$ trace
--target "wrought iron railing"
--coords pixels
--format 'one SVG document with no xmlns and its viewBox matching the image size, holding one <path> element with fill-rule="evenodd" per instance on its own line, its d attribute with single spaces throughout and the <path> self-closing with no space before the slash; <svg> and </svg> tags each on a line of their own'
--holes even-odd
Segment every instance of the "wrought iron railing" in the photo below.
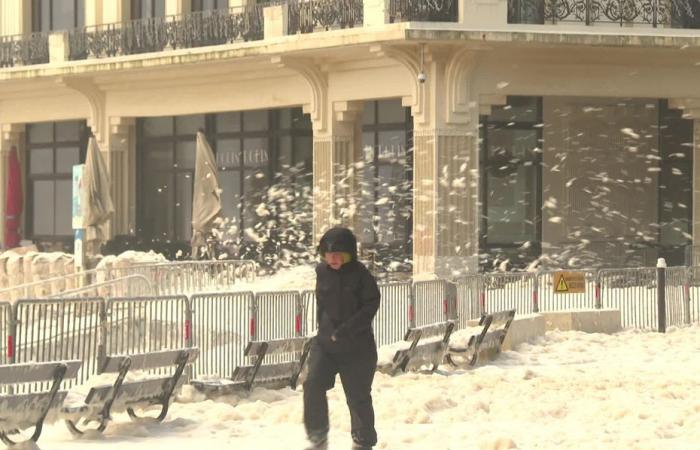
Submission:
<svg viewBox="0 0 700 450">
<path fill-rule="evenodd" d="M 508 23 L 533 24 L 555 24 L 559 22 L 571 22 L 589 25 L 600 23 L 617 24 L 621 26 L 638 24 L 656 27 L 661 26 L 684 28 L 692 28 L 695 22 L 700 23 L 693 15 L 693 9 L 690 2 L 696 0 L 509 0 L 508 15 Z"/>
<path fill-rule="evenodd" d="M 11 67 L 17 65 L 28 65 L 48 63 L 49 59 L 48 33 L 31 33 L 33 34 L 9 36 L 0 36 L 0 67 Z"/>
<path fill-rule="evenodd" d="M 98 58 L 161 51 L 165 49 L 189 48 L 230 43 L 236 41 L 247 41 L 263 39 L 263 4 L 250 6 L 197 12 L 176 16 L 140 19 L 127 22 L 101 25 L 72 30 L 69 34 L 70 59 L 75 60 L 91 57 Z"/>
<path fill-rule="evenodd" d="M 319 30 L 326 30 L 340 28 L 351 28 L 363 25 L 363 0 L 288 0 L 288 34 L 309 33 Z"/>
<path fill-rule="evenodd" d="M 390 0 L 390 10 L 389 14 L 391 23 L 397 22 L 416 21 L 439 22 L 458 22 L 458 0 Z"/>
</svg>

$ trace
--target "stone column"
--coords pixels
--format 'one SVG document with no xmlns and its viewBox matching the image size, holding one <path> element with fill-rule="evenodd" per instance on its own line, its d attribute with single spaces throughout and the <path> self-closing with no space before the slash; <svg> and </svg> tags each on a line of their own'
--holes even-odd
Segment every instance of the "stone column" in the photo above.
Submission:
<svg viewBox="0 0 700 450">
<path fill-rule="evenodd" d="M 5 214 L 5 209 L 7 181 L 8 160 L 10 151 L 14 145 L 18 152 L 18 156 L 21 161 L 27 159 L 22 157 L 23 153 L 24 134 L 25 126 L 22 124 L 4 124 L 1 126 L 0 147 L 0 240 L 2 244 L 4 248 Z M 24 199 L 24 212 L 26 215 L 26 186 L 25 173 L 23 170 L 22 175 Z M 22 228 L 24 228 L 24 222 L 22 219 Z M 23 168 L 25 164 L 21 164 Z"/>
<path fill-rule="evenodd" d="M 99 145 L 103 158 L 108 167 L 111 185 L 111 194 L 115 212 L 107 228 L 108 237 L 112 238 L 116 235 L 128 235 L 134 227 L 135 218 L 132 206 L 135 199 L 135 167 L 132 163 L 132 151 L 135 132 L 135 122 L 133 118 L 110 117 L 108 130 L 100 140 Z"/>
<path fill-rule="evenodd" d="M 700 246 L 700 110 L 698 110 L 697 115 L 693 114 L 693 137 L 694 141 L 693 154 L 693 166 L 692 187 L 693 191 L 692 220 L 692 242 L 694 246 Z"/>
<path fill-rule="evenodd" d="M 425 73 L 425 81 L 416 84 L 412 107 L 414 122 L 414 190 L 413 234 L 414 275 L 456 276 L 477 269 L 479 208 L 478 132 L 479 107 L 470 88 L 470 77 L 475 58 L 469 52 L 440 49 L 423 49 L 412 55 L 401 54 L 403 60 L 409 55 L 413 61 L 414 79 L 418 79 L 418 73 Z"/>
<path fill-rule="evenodd" d="M 31 0 L 2 0 L 0 3 L 0 35 L 17 35 L 31 32 Z"/>
</svg>

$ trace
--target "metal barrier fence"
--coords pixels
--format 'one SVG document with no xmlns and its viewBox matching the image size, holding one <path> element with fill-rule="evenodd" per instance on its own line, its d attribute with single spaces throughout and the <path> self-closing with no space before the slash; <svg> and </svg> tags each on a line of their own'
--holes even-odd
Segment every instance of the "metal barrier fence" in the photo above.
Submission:
<svg viewBox="0 0 700 450">
<path fill-rule="evenodd" d="M 554 271 L 538 272 L 536 275 L 536 280 L 538 307 L 540 311 L 556 311 L 576 309 L 592 309 L 596 307 L 597 301 L 597 270 L 588 270 L 575 270 L 579 273 L 583 273 L 584 279 L 584 292 L 565 292 L 557 291 L 556 283 L 559 272 Z"/>
<path fill-rule="evenodd" d="M 665 289 L 666 311 L 666 322 L 667 326 L 680 326 L 686 323 L 687 314 L 686 313 L 687 305 L 685 296 L 687 291 L 686 286 L 688 273 L 686 267 L 671 267 L 666 270 Z"/>
<path fill-rule="evenodd" d="M 458 328 L 467 328 L 469 320 L 479 319 L 483 311 L 479 302 L 481 289 L 480 276 L 474 275 L 456 280 L 456 308 L 457 324 Z"/>
<path fill-rule="evenodd" d="M 192 296 L 190 302 L 192 313 L 191 329 L 192 345 L 200 348 L 200 355 L 193 365 L 193 377 L 197 379 L 205 379 L 211 377 L 232 377 L 235 367 L 244 364 L 244 351 L 254 330 L 254 324 L 251 320 L 254 301 L 254 295 L 250 292 L 223 294 L 201 294 Z"/>
<path fill-rule="evenodd" d="M 621 314 L 622 326 L 646 329 L 653 329 L 657 327 L 657 307 L 656 268 L 642 268 L 640 269 L 604 269 L 599 271 L 599 276 L 601 291 L 602 308 L 620 309 Z"/>
<path fill-rule="evenodd" d="M 252 336 L 254 340 L 268 340 L 295 337 L 302 335 L 302 317 L 304 308 L 298 291 L 280 291 L 276 292 L 262 292 L 255 295 L 253 311 Z M 290 361 L 294 355 L 288 354 L 277 354 L 264 357 L 266 361 L 276 363 Z"/>
<path fill-rule="evenodd" d="M 409 312 L 411 325 L 418 327 L 438 322 L 443 322 L 449 318 L 449 310 L 447 282 L 443 280 L 430 280 L 428 281 L 421 281 L 413 283 L 413 303 Z"/>
<path fill-rule="evenodd" d="M 382 346 L 401 341 L 412 320 L 412 290 L 411 283 L 392 283 L 379 285 L 379 289 L 381 294 L 380 306 L 373 321 L 373 328 L 377 346 Z"/>
<path fill-rule="evenodd" d="M 2 302 L 0 305 L 0 364 L 5 364 L 9 363 L 14 351 L 14 333 L 12 329 L 13 323 L 13 312 L 12 305 L 8 302 Z"/>
<path fill-rule="evenodd" d="M 130 275 L 125 277 L 94 284 L 80 288 L 68 290 L 48 296 L 49 299 L 58 298 L 83 297 L 100 297 L 105 298 L 128 297 L 150 297 L 155 295 L 153 286 L 145 276 L 141 275 Z"/>
<path fill-rule="evenodd" d="M 302 302 L 302 335 L 309 335 L 315 332 L 317 328 L 316 307 L 315 291 L 311 290 L 305 290 L 300 293 Z"/>
<path fill-rule="evenodd" d="M 515 309 L 517 315 L 531 314 L 538 311 L 536 305 L 537 295 L 535 292 L 535 275 L 531 273 L 494 273 L 481 275 L 482 283 L 482 289 L 480 294 L 481 310 L 484 312 L 492 312 L 510 309 Z"/>
<path fill-rule="evenodd" d="M 688 271 L 687 289 L 688 317 L 687 323 L 693 323 L 700 322 L 700 267 L 691 267 Z"/>
<path fill-rule="evenodd" d="M 94 269 L 43 279 L 6 288 L 0 289 L 0 301 L 13 301 L 23 298 L 44 298 L 59 297 L 63 293 L 96 285 L 107 286 L 109 282 L 135 275 L 139 275 L 149 282 L 155 291 L 151 294 L 128 291 L 118 295 L 99 295 L 105 297 L 112 296 L 165 295 L 177 295 L 224 290 L 241 281 L 252 282 L 256 279 L 257 264 L 250 260 L 223 260 L 219 261 L 199 261 L 171 262 L 147 264 L 136 264 L 123 267 L 114 267 Z"/>
<path fill-rule="evenodd" d="M 14 353 L 9 361 L 15 363 L 44 362 L 62 360 L 81 360 L 83 363 L 76 380 L 67 380 L 62 384 L 66 388 L 85 382 L 89 377 L 97 373 L 100 342 L 100 331 L 104 315 L 104 303 L 102 299 L 64 299 L 62 300 L 20 300 L 15 305 L 14 350 L 10 346 L 9 353 Z M 20 390 L 31 390 L 33 386 L 20 386 Z"/>
<path fill-rule="evenodd" d="M 123 354 L 142 353 L 170 349 L 183 348 L 191 345 L 190 324 L 190 307 L 187 297 L 181 296 L 162 297 L 120 298 L 111 299 L 106 302 L 105 345 L 105 354 Z M 169 369 L 154 369 L 155 373 L 169 372 Z"/>
</svg>

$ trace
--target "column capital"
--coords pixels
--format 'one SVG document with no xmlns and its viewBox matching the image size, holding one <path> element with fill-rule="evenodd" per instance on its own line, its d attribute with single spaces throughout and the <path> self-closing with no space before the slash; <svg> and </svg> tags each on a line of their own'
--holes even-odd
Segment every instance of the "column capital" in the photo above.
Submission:
<svg viewBox="0 0 700 450">
<path fill-rule="evenodd" d="M 303 111 L 311 116 L 312 123 L 314 132 L 322 132 L 326 131 L 328 120 L 328 80 L 327 75 L 315 61 L 307 58 L 293 58 L 277 56 L 271 58 L 271 63 L 276 66 L 290 69 L 296 72 L 304 78 L 308 84 L 311 90 L 311 101 L 303 106 Z"/>
</svg>

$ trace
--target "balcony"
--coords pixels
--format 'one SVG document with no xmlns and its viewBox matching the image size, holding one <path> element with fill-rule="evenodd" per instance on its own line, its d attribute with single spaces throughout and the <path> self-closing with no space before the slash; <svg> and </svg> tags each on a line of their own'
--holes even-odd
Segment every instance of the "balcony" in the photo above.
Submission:
<svg viewBox="0 0 700 450">
<path fill-rule="evenodd" d="M 287 0 L 286 4 L 288 9 L 288 34 L 309 33 L 316 31 L 325 31 L 330 29 L 351 28 L 363 25 L 364 6 L 362 0 Z"/>
<path fill-rule="evenodd" d="M 439 22 L 458 22 L 458 0 L 390 0 L 389 7 L 389 19 L 390 23 L 412 21 Z"/>
<path fill-rule="evenodd" d="M 263 5 L 253 5 L 247 7 L 197 12 L 176 16 L 143 19 L 120 23 L 101 25 L 72 30 L 68 33 L 69 51 L 69 60 L 75 60 L 119 56 L 162 51 L 166 49 L 192 48 L 213 45 L 219 45 L 240 41 L 263 40 Z"/>
<path fill-rule="evenodd" d="M 644 26 L 675 28 L 700 28 L 700 9 L 695 0 L 508 0 L 508 23 L 515 24 L 554 24 L 565 23 L 591 26 L 592 25 Z"/>
<path fill-rule="evenodd" d="M 49 56 L 48 33 L 33 33 L 27 35 L 5 36 L 0 36 L 0 68 L 12 67 L 16 65 L 29 65 L 47 63 L 49 62 Z"/>
</svg>

